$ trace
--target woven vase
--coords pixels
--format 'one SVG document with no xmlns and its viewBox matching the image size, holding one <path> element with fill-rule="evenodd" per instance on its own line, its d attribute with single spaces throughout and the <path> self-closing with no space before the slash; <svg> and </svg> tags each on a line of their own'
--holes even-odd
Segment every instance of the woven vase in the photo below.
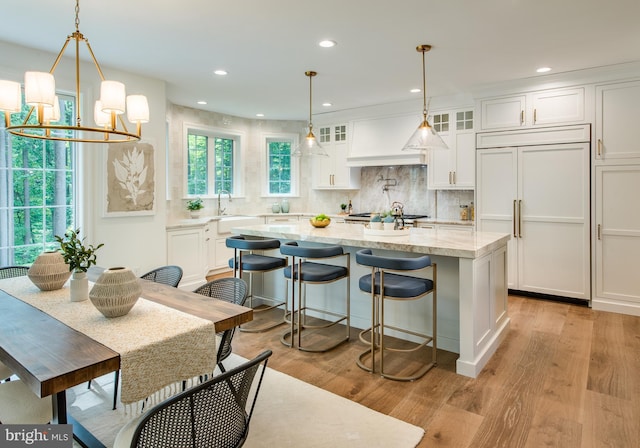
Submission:
<svg viewBox="0 0 640 448">
<path fill-rule="evenodd" d="M 47 251 L 40 254 L 36 259 L 28 271 L 28 277 L 40 290 L 47 291 L 61 289 L 71 275 L 71 271 L 69 269 L 69 265 L 65 263 L 63 256 L 59 251 Z"/>
<path fill-rule="evenodd" d="M 136 303 L 141 293 L 141 287 L 137 277 L 129 268 L 121 267 L 114 267 L 105 270 L 99 277 L 92 288 L 89 294 L 89 298 L 93 304 L 104 316 L 109 318 L 122 316 L 127 314 Z"/>
</svg>

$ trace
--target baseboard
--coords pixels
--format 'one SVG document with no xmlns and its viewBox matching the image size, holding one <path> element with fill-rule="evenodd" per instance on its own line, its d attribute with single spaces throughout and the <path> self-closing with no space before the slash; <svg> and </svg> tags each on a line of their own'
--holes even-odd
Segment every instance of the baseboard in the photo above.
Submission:
<svg viewBox="0 0 640 448">
<path fill-rule="evenodd" d="M 589 306 L 589 300 L 559 296 L 534 292 L 524 291 L 509 289 L 508 292 L 510 295 L 514 295 L 537 299 L 542 300 L 547 300 L 566 303 L 569 303 L 582 306 Z"/>
</svg>

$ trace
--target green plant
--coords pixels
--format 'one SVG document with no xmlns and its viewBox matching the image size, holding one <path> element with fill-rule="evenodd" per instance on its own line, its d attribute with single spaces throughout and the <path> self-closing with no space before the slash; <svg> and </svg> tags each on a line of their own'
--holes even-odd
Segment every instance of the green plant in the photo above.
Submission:
<svg viewBox="0 0 640 448">
<path fill-rule="evenodd" d="M 340 205 L 340 206 L 343 211 L 346 210 L 347 206 L 347 204 L 343 203 L 341 204 Z"/>
<path fill-rule="evenodd" d="M 69 264 L 69 270 L 73 272 L 86 272 L 90 266 L 96 264 L 96 257 L 95 252 L 104 245 L 102 243 L 95 247 L 92 245 L 84 246 L 84 238 L 79 238 L 80 228 L 77 229 L 67 231 L 63 237 L 57 235 L 53 238 L 60 244 L 60 250 L 66 263 Z"/>
<path fill-rule="evenodd" d="M 200 210 L 204 208 L 204 205 L 201 198 L 198 198 L 187 201 L 187 209 L 191 211 L 195 211 Z"/>
</svg>

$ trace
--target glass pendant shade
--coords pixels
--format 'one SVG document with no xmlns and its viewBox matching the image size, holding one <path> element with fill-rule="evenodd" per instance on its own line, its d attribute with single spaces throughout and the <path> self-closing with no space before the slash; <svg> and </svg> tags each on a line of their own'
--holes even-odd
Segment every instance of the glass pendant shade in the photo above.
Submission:
<svg viewBox="0 0 640 448">
<path fill-rule="evenodd" d="M 118 115 L 125 113 L 126 103 L 126 97 L 125 86 L 122 82 L 106 80 L 101 82 L 100 96 L 100 100 L 102 104 L 102 111 L 106 113 L 114 113 Z"/>
<path fill-rule="evenodd" d="M 425 53 L 431 49 L 430 45 L 424 44 L 416 47 L 416 51 L 422 53 L 422 76 L 423 86 L 422 90 L 423 94 L 423 117 L 421 122 L 417 129 L 412 135 L 401 150 L 415 150 L 420 151 L 440 149 L 449 149 L 447 145 L 428 122 L 427 117 L 428 114 L 426 96 L 426 76 Z"/>
<path fill-rule="evenodd" d="M 140 123 L 149 123 L 149 108 L 147 98 L 143 95 L 129 95 L 126 99 L 127 119 L 128 117 L 129 122 L 137 124 Z"/>
<path fill-rule="evenodd" d="M 21 111 L 21 85 L 17 82 L 5 80 L 0 80 L 0 111 L 4 111 L 7 114 L 16 113 Z"/>
<path fill-rule="evenodd" d="M 429 123 L 425 118 L 404 146 L 402 150 L 417 150 L 440 149 L 448 149 L 447 145 Z"/>
<path fill-rule="evenodd" d="M 29 71 L 25 73 L 25 102 L 31 106 L 40 106 L 53 107 L 55 99 L 55 81 L 54 77 L 51 73 L 43 72 L 37 72 Z"/>
</svg>

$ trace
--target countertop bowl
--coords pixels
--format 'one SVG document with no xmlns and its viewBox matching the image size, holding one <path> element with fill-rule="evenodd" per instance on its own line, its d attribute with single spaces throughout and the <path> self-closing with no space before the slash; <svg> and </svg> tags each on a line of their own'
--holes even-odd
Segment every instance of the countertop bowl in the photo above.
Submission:
<svg viewBox="0 0 640 448">
<path fill-rule="evenodd" d="M 317 220 L 314 218 L 310 218 L 310 224 L 315 227 L 320 228 L 327 227 L 331 222 L 332 221 L 328 218 L 321 221 Z"/>
</svg>

